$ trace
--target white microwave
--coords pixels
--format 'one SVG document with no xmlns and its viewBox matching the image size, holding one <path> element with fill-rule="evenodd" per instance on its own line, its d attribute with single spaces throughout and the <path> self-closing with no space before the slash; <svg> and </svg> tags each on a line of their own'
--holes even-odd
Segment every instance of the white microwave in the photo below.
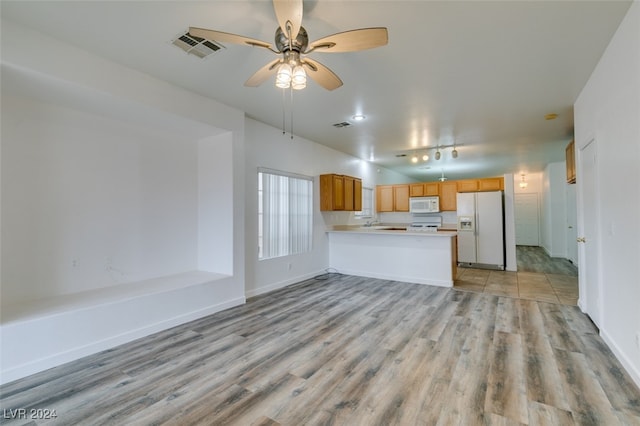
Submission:
<svg viewBox="0 0 640 426">
<path fill-rule="evenodd" d="M 439 204 L 439 196 L 432 196 L 430 197 L 414 197 L 410 198 L 410 213 L 436 213 L 440 211 Z"/>
</svg>

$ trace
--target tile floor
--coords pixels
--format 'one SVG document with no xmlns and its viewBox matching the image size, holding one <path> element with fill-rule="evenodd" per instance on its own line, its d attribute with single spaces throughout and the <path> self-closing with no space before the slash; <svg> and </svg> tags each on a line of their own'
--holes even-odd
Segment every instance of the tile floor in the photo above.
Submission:
<svg viewBox="0 0 640 426">
<path fill-rule="evenodd" d="M 482 292 L 496 295 L 571 305 L 576 305 L 578 297 L 578 283 L 577 276 L 532 272 L 516 272 L 498 271 L 470 268 L 458 268 L 457 278 L 454 284 L 455 289 L 478 292 Z"/>
<path fill-rule="evenodd" d="M 542 247 L 516 246 L 518 272 L 497 271 L 469 268 L 458 268 L 457 278 L 454 284 L 454 288 L 462 290 L 481 292 L 504 296 L 570 305 L 576 305 L 578 297 L 578 270 L 569 260 L 549 257 Z"/>
</svg>

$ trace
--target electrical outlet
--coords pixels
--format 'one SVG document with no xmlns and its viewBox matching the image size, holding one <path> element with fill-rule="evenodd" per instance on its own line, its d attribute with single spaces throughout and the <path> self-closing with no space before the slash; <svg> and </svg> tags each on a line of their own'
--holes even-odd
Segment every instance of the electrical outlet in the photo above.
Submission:
<svg viewBox="0 0 640 426">
<path fill-rule="evenodd" d="M 71 264 L 72 268 L 77 268 L 79 263 L 78 259 L 74 258 L 73 260 L 72 258 Z"/>
</svg>

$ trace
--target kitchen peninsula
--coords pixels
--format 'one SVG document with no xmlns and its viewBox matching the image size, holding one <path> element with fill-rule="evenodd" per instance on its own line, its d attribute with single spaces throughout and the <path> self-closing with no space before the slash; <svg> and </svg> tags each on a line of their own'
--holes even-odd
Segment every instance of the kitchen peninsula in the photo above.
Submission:
<svg viewBox="0 0 640 426">
<path fill-rule="evenodd" d="M 447 287 L 452 287 L 455 279 L 457 250 L 456 245 L 456 232 L 447 231 L 433 232 L 413 231 L 391 226 L 366 227 L 354 226 L 337 226 L 327 230 L 329 241 L 329 266 L 344 274 Z"/>
</svg>

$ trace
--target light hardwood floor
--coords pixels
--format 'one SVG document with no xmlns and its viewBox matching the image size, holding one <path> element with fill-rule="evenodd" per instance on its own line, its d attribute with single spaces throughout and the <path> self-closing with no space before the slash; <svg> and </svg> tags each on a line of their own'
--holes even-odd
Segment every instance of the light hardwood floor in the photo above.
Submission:
<svg viewBox="0 0 640 426">
<path fill-rule="evenodd" d="M 9 410 L 38 408 L 56 410 L 56 425 L 83 424 L 147 425 L 151 424 L 254 425 L 519 425 L 640 425 L 640 392 L 595 331 L 589 320 L 573 306 L 397 282 L 336 275 L 324 280 L 309 280 L 250 300 L 246 304 L 2 386 L 0 403 L 6 418 Z M 3 419 L 2 424 L 29 424 L 29 420 Z M 31 424 L 47 424 L 39 419 Z"/>
</svg>

